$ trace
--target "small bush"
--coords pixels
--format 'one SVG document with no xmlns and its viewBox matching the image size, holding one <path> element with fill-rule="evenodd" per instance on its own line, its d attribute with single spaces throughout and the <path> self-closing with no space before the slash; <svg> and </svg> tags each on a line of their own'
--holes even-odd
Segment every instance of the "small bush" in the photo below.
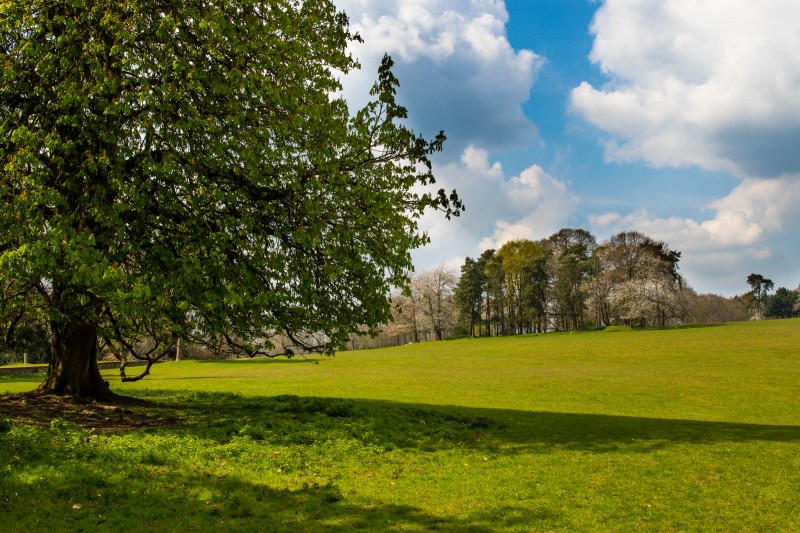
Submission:
<svg viewBox="0 0 800 533">
<path fill-rule="evenodd" d="M 3 415 L 0 415 L 0 433 L 10 432 L 12 428 L 12 424 L 11 419 Z"/>
</svg>

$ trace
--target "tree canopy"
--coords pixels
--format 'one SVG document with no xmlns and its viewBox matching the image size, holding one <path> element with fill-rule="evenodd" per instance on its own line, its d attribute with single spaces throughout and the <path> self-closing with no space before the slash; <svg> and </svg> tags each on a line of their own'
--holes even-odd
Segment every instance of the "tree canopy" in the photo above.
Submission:
<svg viewBox="0 0 800 533">
<path fill-rule="evenodd" d="M 442 148 L 443 133 L 428 141 L 402 125 L 407 111 L 396 102 L 391 58 L 384 57 L 369 105 L 353 113 L 339 95 L 338 76 L 358 66 L 345 47 L 358 36 L 350 32 L 347 18 L 328 0 L 72 0 L 0 3 L 0 47 L 4 61 L 0 97 L 0 270 L 2 277 L 0 320 L 9 333 L 23 316 L 35 316 L 51 333 L 50 369 L 40 391 L 89 396 L 111 395 L 95 366 L 98 339 L 150 361 L 167 352 L 180 337 L 199 343 L 224 343 L 250 355 L 267 352 L 276 336 L 288 339 L 286 354 L 301 350 L 331 353 L 353 332 L 389 321 L 389 288 L 407 283 L 411 250 L 428 242 L 417 221 L 427 208 L 456 216 L 463 207 L 455 192 L 434 191 L 429 155 Z"/>
</svg>

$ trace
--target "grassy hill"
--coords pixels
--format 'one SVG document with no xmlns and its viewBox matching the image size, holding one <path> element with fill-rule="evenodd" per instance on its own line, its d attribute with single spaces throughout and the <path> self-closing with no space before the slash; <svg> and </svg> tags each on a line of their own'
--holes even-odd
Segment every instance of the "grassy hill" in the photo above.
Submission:
<svg viewBox="0 0 800 533">
<path fill-rule="evenodd" d="M 108 374 L 115 391 L 151 402 L 124 412 L 77 405 L 60 406 L 60 417 L 51 422 L 46 411 L 9 410 L 7 398 L 0 406 L 15 417 L 12 431 L 0 433 L 0 509 L 13 529 L 183 530 L 187 529 L 302 530 L 316 531 L 457 529 L 471 531 L 800 530 L 800 408 L 797 400 L 800 366 L 800 319 L 649 330 L 608 329 L 598 332 L 451 341 L 341 354 L 309 362 L 303 359 L 164 363 L 142 382 L 121 384 Z M 34 389 L 41 376 L 0 377 L 0 393 Z"/>
</svg>

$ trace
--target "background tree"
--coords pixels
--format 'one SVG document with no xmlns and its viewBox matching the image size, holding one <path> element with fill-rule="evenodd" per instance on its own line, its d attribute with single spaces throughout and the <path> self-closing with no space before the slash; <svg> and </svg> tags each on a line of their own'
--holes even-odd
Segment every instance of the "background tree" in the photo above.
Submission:
<svg viewBox="0 0 800 533">
<path fill-rule="evenodd" d="M 794 290 L 794 291 L 796 295 L 796 303 L 794 307 L 794 311 L 798 317 L 799 315 L 800 317 L 800 286 Z"/>
<path fill-rule="evenodd" d="M 766 308 L 767 316 L 774 318 L 790 318 L 797 315 L 796 308 L 797 304 L 800 299 L 797 292 L 788 289 L 784 287 L 779 287 L 773 295 L 766 298 Z"/>
<path fill-rule="evenodd" d="M 609 269 L 613 271 L 618 281 L 628 281 L 633 279 L 645 260 L 644 256 L 650 252 L 653 248 L 653 240 L 640 232 L 632 231 L 625 231 L 612 236 L 607 243 L 609 250 L 607 257 L 608 265 Z"/>
<path fill-rule="evenodd" d="M 728 298 L 713 294 L 698 294 L 689 288 L 684 288 L 684 295 L 687 299 L 688 314 L 685 320 L 689 323 L 702 323 L 707 324 L 728 322 L 745 321 L 749 319 L 751 315 L 747 305 L 741 298 L 735 297 Z"/>
<path fill-rule="evenodd" d="M 671 264 L 667 264 L 657 255 L 653 253 L 643 253 L 639 259 L 639 264 L 632 278 L 616 285 L 611 294 L 611 302 L 618 317 L 629 323 L 644 326 L 648 324 L 659 326 L 665 325 L 667 318 L 671 318 L 682 314 L 682 300 L 671 272 Z"/>
<path fill-rule="evenodd" d="M 595 327 L 599 328 L 611 325 L 612 313 L 610 298 L 615 282 L 615 276 L 609 265 L 608 257 L 611 250 L 608 244 L 596 247 L 590 260 L 590 276 L 586 281 L 585 286 L 587 293 L 587 305 L 593 314 Z"/>
<path fill-rule="evenodd" d="M 764 318 L 764 314 L 765 298 L 774 286 L 773 281 L 759 274 L 751 273 L 746 280 L 751 289 L 749 294 L 751 297 L 756 318 L 760 320 Z"/>
<path fill-rule="evenodd" d="M 494 249 L 488 249 L 483 252 L 477 261 L 483 266 L 483 292 L 484 296 L 483 301 L 483 315 L 485 319 L 484 323 L 483 330 L 487 336 L 491 336 L 493 311 L 492 298 L 493 287 L 497 285 L 502 285 L 502 282 L 493 278 L 501 275 L 501 272 L 493 266 L 496 261 L 495 256 L 496 253 Z"/>
<path fill-rule="evenodd" d="M 671 249 L 666 242 L 655 240 L 639 232 L 624 231 L 598 245 L 590 232 L 581 229 L 565 228 L 538 242 L 522 240 L 508 242 L 497 252 L 488 249 L 479 258 L 483 265 L 483 312 L 487 333 L 512 334 L 536 331 L 579 329 L 592 322 L 598 329 L 616 323 L 661 326 L 671 323 L 716 323 L 746 320 L 756 312 L 755 293 L 729 298 L 712 294 L 698 294 L 689 287 L 679 271 L 681 252 Z M 779 289 L 773 297 L 764 296 L 764 305 L 768 316 L 800 316 L 800 290 Z M 459 301 L 465 318 L 474 312 L 480 296 L 479 283 L 469 281 L 479 269 L 475 260 L 468 259 L 463 267 L 457 295 L 463 290 L 469 297 Z M 771 281 L 754 274 L 750 280 L 760 285 L 763 294 L 772 288 Z"/>
<path fill-rule="evenodd" d="M 535 255 L 532 260 L 524 265 L 522 273 L 523 279 L 523 305 L 525 316 L 532 325 L 532 330 L 539 333 L 547 331 L 548 325 L 548 292 L 550 279 L 547 267 L 548 255 L 544 250 L 543 253 Z"/>
<path fill-rule="evenodd" d="M 49 355 L 49 334 L 44 323 L 22 306 L 10 307 L 0 306 L 0 362 L 10 363 L 14 362 L 33 363 L 46 363 Z M 20 287 L 15 283 L 9 280 L 0 280 L 0 302 L 16 298 L 20 291 Z"/>
<path fill-rule="evenodd" d="M 501 260 L 496 251 L 489 250 L 482 255 L 487 257 L 486 266 L 486 308 L 487 334 L 491 335 L 493 331 L 495 335 L 504 333 L 506 329 L 506 304 L 505 281 L 505 274 Z"/>
<path fill-rule="evenodd" d="M 15 289 L 0 301 L 0 317 L 26 313 L 49 325 L 50 367 L 39 392 L 113 397 L 97 368 L 98 337 L 150 362 L 170 352 L 179 337 L 196 344 L 223 339 L 232 348 L 248 355 L 268 354 L 275 337 L 287 338 L 286 354 L 301 350 L 330 353 L 363 327 L 371 331 L 391 317 L 388 296 L 391 286 L 404 286 L 411 264 L 409 251 L 428 242 L 417 226 L 420 215 L 430 208 L 457 215 L 461 205 L 455 193 L 427 192 L 434 180 L 428 156 L 442 147 L 443 134 L 428 142 L 401 125 L 407 111 L 395 102 L 397 82 L 385 57 L 368 106 L 352 114 L 343 99 L 331 96 L 341 88 L 336 75 L 357 66 L 346 50 L 352 36 L 345 16 L 329 1 L 187 0 L 178 4 L 152 0 L 89 0 L 75 3 L 34 0 L 0 3 L 0 42 L 4 63 L 0 93 L 0 273 Z M 136 349 L 146 337 L 151 348 L 144 355 Z"/>
<path fill-rule="evenodd" d="M 441 340 L 458 325 L 458 309 L 455 302 L 455 292 L 459 280 L 455 272 L 442 265 L 433 269 L 412 275 L 408 285 L 401 294 L 393 296 L 393 322 L 387 325 L 387 334 L 398 335 L 411 334 L 414 343 L 426 340 L 431 336 L 436 340 Z"/>
<path fill-rule="evenodd" d="M 409 287 L 403 293 L 394 295 L 391 300 L 392 304 L 391 310 L 392 316 L 390 323 L 387 326 L 388 333 L 392 335 L 409 335 L 412 342 L 419 343 L 422 339 L 424 334 L 422 320 L 422 303 L 418 298 L 418 294 L 413 293 Z M 411 284 L 414 278 L 412 276 Z"/>
<path fill-rule="evenodd" d="M 49 352 L 49 336 L 47 330 L 34 317 L 22 315 L 18 318 L 13 325 L 0 340 L 0 362 L 11 363 L 39 364 L 48 362 Z"/>
<path fill-rule="evenodd" d="M 584 313 L 588 296 L 586 282 L 591 274 L 593 265 L 591 259 L 591 254 L 597 245 L 594 236 L 589 232 L 582 229 L 564 228 L 549 237 L 546 242 L 546 246 L 552 254 L 553 264 L 553 306 L 557 316 L 557 329 L 563 330 L 578 329 L 583 329 L 584 323 Z"/>
<path fill-rule="evenodd" d="M 507 319 L 511 328 L 510 333 L 514 334 L 526 332 L 530 332 L 532 328 L 532 316 L 525 307 L 526 284 L 530 279 L 526 274 L 526 270 L 532 266 L 534 262 L 544 257 L 545 253 L 540 245 L 529 240 L 521 239 L 507 242 L 498 250 L 496 254 L 503 272 L 504 293 L 506 297 L 505 301 L 507 312 Z"/>
<path fill-rule="evenodd" d="M 471 338 L 476 336 L 476 326 L 480 321 L 484 298 L 484 289 L 486 281 L 485 261 L 481 259 L 475 260 L 467 256 L 461 268 L 461 275 L 455 289 L 454 296 L 460 319 L 467 325 Z"/>
<path fill-rule="evenodd" d="M 684 283 L 677 269 L 681 253 L 669 249 L 666 243 L 654 240 L 641 233 L 633 231 L 625 231 L 611 237 L 605 245 L 603 256 L 612 286 L 608 296 L 612 307 L 612 318 L 618 318 L 629 324 L 644 325 L 649 322 L 654 325 L 664 325 L 667 319 L 683 314 L 679 293 Z"/>
<path fill-rule="evenodd" d="M 421 304 L 421 313 L 425 327 L 434 333 L 435 340 L 440 340 L 457 325 L 458 312 L 455 303 L 454 293 L 458 280 L 457 275 L 445 266 L 441 265 L 431 270 L 423 272 L 413 278 L 411 285 L 411 293 L 417 295 L 418 300 Z"/>
</svg>

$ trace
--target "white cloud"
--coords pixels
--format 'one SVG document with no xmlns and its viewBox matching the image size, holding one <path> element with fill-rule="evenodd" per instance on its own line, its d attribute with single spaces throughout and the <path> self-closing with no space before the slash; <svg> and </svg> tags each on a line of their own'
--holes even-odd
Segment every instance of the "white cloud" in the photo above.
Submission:
<svg viewBox="0 0 800 533">
<path fill-rule="evenodd" d="M 364 40 L 363 44 L 353 44 L 350 51 L 362 62 L 362 69 L 347 76 L 343 81 L 345 96 L 352 105 L 361 106 L 366 102 L 368 91 L 375 79 L 377 66 L 385 52 L 396 60 L 395 72 L 400 81 L 398 100 L 409 108 L 411 126 L 428 137 L 443 129 L 448 136 L 445 151 L 452 158 L 471 144 L 497 150 L 525 147 L 538 136 L 536 127 L 524 116 L 521 105 L 528 100 L 534 80 L 543 60 L 530 50 L 514 50 L 506 38 L 505 27 L 508 17 L 504 2 L 493 0 L 472 0 L 467 3 L 462 0 L 335 0 L 336 6 L 348 13 L 352 30 L 358 32 Z"/>
<path fill-rule="evenodd" d="M 470 145 L 464 151 L 461 157 L 462 164 L 470 171 L 479 175 L 484 175 L 491 178 L 501 178 L 503 174 L 503 170 L 502 166 L 499 162 L 495 162 L 490 166 L 488 157 L 489 157 L 488 151 Z"/>
<path fill-rule="evenodd" d="M 499 220 L 496 224 L 496 229 L 492 235 L 480 240 L 479 248 L 483 250 L 494 249 L 499 249 L 505 243 L 513 240 L 528 239 L 533 239 L 533 229 L 527 224 L 523 222 L 517 223 L 510 223 L 504 220 Z"/>
<path fill-rule="evenodd" d="M 437 185 L 447 189 L 456 188 L 468 208 L 461 216 L 448 222 L 435 213 L 424 215 L 420 225 L 430 234 L 431 242 L 427 247 L 414 253 L 415 264 L 423 270 L 456 257 L 475 256 L 490 248 L 496 249 L 509 240 L 522 238 L 537 239 L 546 237 L 565 226 L 576 211 L 579 199 L 569 191 L 567 184 L 549 175 L 538 165 L 531 166 L 516 176 L 508 178 L 499 162 L 491 163 L 486 149 L 470 146 L 464 150 L 460 161 L 436 167 Z"/>
<path fill-rule="evenodd" d="M 733 171 L 741 176 L 773 177 L 800 172 L 800 103 L 800 31 L 796 30 L 800 14 L 800 4 L 794 0 L 669 0 L 607 0 L 596 14 L 592 27 L 596 39 L 590 58 L 612 79 L 606 87 L 596 88 L 585 82 L 573 90 L 571 97 L 572 110 L 608 134 L 606 158 L 618 162 L 644 161 L 656 167 L 699 166 L 708 169 Z"/>
<path fill-rule="evenodd" d="M 671 248 L 682 252 L 681 269 L 691 284 L 702 290 L 716 287 L 729 294 L 744 292 L 743 283 L 746 275 L 763 267 L 767 276 L 777 278 L 782 273 L 787 281 L 779 281 L 793 287 L 797 282 L 798 246 L 787 247 L 781 234 L 795 229 L 800 222 L 800 211 L 795 207 L 800 194 L 800 176 L 785 176 L 769 180 L 746 179 L 725 197 L 709 203 L 707 208 L 714 212 L 713 217 L 703 221 L 679 217 L 658 218 L 653 216 L 644 208 L 622 216 L 614 212 L 589 216 L 590 229 L 605 236 L 631 229 L 639 231 L 655 239 L 667 242 Z"/>
<path fill-rule="evenodd" d="M 468 146 L 461 163 L 483 182 L 477 186 L 472 184 L 466 189 L 474 201 L 465 198 L 468 208 L 466 216 L 475 219 L 475 242 L 479 242 L 478 251 L 499 247 L 508 240 L 524 238 L 535 239 L 546 237 L 561 228 L 576 210 L 579 199 L 569 191 L 567 184 L 550 176 L 538 165 L 531 166 L 516 176 L 506 179 L 498 162 L 489 166 L 486 152 Z M 474 206 L 474 213 L 468 210 L 470 205 Z"/>
<path fill-rule="evenodd" d="M 588 214 L 588 220 L 591 227 L 603 229 L 607 228 L 611 226 L 622 218 L 620 214 L 616 212 L 607 212 L 609 213 L 597 214 Z"/>
</svg>

